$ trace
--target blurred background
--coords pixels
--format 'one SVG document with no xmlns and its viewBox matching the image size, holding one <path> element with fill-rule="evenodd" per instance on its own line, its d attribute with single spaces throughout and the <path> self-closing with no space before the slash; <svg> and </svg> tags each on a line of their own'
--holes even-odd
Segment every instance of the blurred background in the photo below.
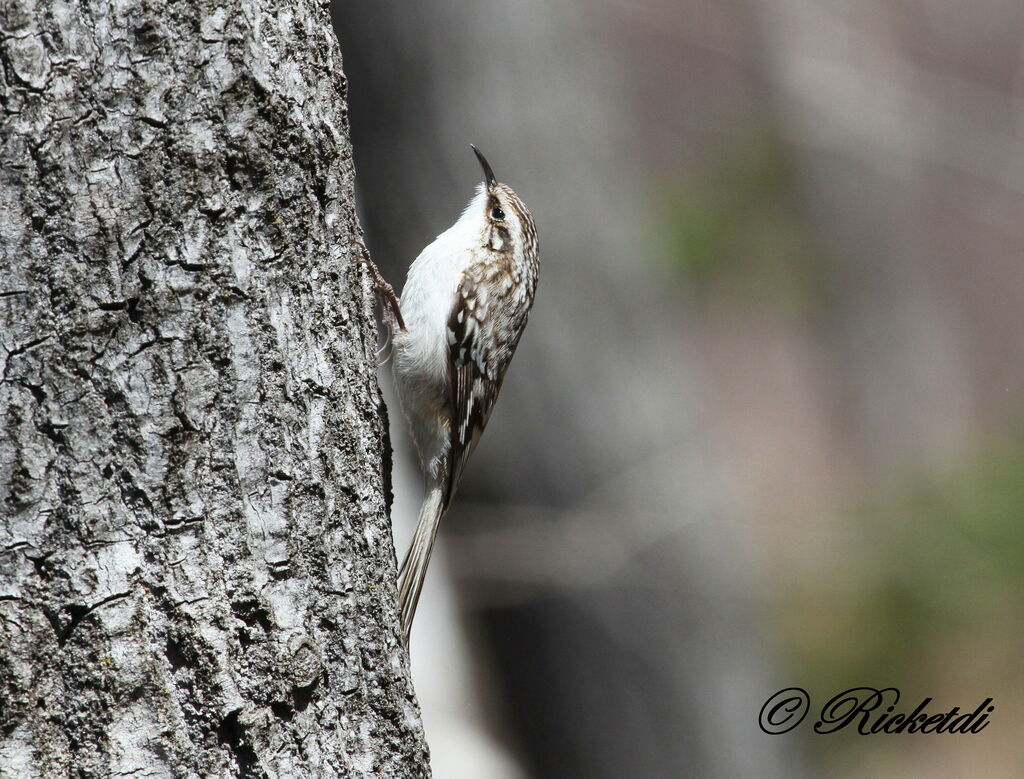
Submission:
<svg viewBox="0 0 1024 779">
<path fill-rule="evenodd" d="M 1024 5 L 1017 0 L 779 0 L 519 0 L 333 3 L 347 74 L 361 213 L 372 255 L 398 289 L 416 254 L 457 217 L 481 175 L 467 144 L 474 141 L 531 208 L 541 233 L 542 271 L 536 306 L 491 422 L 442 531 L 413 634 L 413 669 L 437 777 L 454 777 L 1024 776 L 1024 575 Z M 816 707 L 841 690 L 860 685 L 900 688 L 907 711 L 929 696 L 936 712 L 996 699 L 990 727 L 973 736 L 815 736 L 809 720 L 789 735 L 767 736 L 756 727 L 761 704 L 783 686 L 804 686 Z M 408 542 L 422 486 L 397 405 L 391 402 L 396 459 L 394 520 L 400 556 Z"/>
</svg>

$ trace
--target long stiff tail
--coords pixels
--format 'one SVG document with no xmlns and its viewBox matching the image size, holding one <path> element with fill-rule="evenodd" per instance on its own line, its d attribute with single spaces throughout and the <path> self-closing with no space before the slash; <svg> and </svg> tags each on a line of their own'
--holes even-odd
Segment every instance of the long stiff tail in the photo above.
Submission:
<svg viewBox="0 0 1024 779">
<path fill-rule="evenodd" d="M 421 507 L 415 533 L 409 549 L 400 567 L 398 577 L 398 586 L 401 627 L 405 643 L 408 645 L 411 628 L 439 525 L 445 511 L 444 490 L 441 485 L 431 485 L 428 489 Z"/>
</svg>

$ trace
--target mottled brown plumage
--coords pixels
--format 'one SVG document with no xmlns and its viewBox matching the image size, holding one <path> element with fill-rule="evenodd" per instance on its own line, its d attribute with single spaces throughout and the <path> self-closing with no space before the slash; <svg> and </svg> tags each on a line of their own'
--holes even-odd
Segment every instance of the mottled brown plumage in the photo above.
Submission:
<svg viewBox="0 0 1024 779">
<path fill-rule="evenodd" d="M 512 249 L 504 251 L 491 248 L 484 258 L 463 272 L 448 322 L 452 396 L 451 405 L 454 415 L 451 433 L 449 473 L 444 499 L 445 506 L 450 502 L 466 463 L 486 425 L 498 395 L 505 372 L 525 327 L 536 289 L 538 268 L 535 229 L 528 213 L 513 192 L 506 187 L 506 202 L 514 202 L 528 229 L 524 242 L 534 247 L 532 251 L 524 252 L 527 262 L 518 261 Z M 494 226 L 502 246 L 514 246 L 514 242 L 500 234 L 504 226 Z"/>
</svg>

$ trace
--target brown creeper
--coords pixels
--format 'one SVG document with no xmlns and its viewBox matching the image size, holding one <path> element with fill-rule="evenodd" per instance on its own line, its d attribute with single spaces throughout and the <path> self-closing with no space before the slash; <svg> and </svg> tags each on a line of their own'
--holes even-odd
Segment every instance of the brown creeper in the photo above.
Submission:
<svg viewBox="0 0 1024 779">
<path fill-rule="evenodd" d="M 423 250 L 410 268 L 400 301 L 400 314 L 405 323 L 395 331 L 393 371 L 398 394 L 417 448 L 427 485 L 414 537 L 398 573 L 402 634 L 407 642 L 438 526 L 452 500 L 466 464 L 491 414 L 506 370 L 525 327 L 535 295 L 539 266 L 537 233 L 530 212 L 509 186 L 498 182 L 484 156 L 473 146 L 486 178 L 458 220 Z M 399 307 L 390 294 L 394 312 Z"/>
</svg>

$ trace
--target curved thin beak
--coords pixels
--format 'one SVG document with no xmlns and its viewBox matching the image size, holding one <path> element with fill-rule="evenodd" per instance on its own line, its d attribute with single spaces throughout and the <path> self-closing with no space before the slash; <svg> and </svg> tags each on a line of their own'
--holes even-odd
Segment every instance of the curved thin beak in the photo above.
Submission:
<svg viewBox="0 0 1024 779">
<path fill-rule="evenodd" d="M 485 174 L 485 182 L 489 188 L 493 186 L 497 183 L 496 179 L 489 163 L 480 151 L 474 144 L 470 144 Z"/>
</svg>

